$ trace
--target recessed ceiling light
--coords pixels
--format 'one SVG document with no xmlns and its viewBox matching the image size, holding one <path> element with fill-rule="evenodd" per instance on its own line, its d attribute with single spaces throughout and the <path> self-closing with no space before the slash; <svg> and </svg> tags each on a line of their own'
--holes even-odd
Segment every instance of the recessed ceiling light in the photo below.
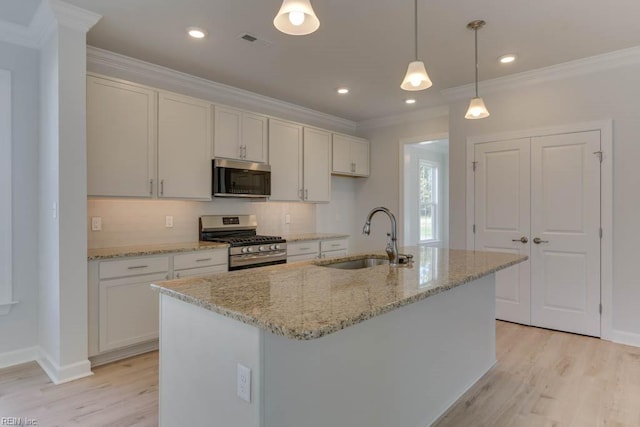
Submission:
<svg viewBox="0 0 640 427">
<path fill-rule="evenodd" d="M 191 27 L 187 28 L 188 35 L 192 37 L 192 38 L 201 39 L 205 37 L 206 37 L 206 31 L 200 28 L 196 27 Z"/>
<path fill-rule="evenodd" d="M 511 63 L 515 61 L 516 59 L 516 55 L 514 54 L 505 54 L 498 58 L 500 63 L 505 64 Z"/>
<path fill-rule="evenodd" d="M 416 100 L 414 99 L 406 99 L 405 102 L 407 104 L 415 104 L 416 102 Z"/>
<path fill-rule="evenodd" d="M 349 89 L 345 87 L 339 87 L 341 88 L 337 88 L 336 90 L 338 94 L 347 94 L 349 93 Z"/>
</svg>

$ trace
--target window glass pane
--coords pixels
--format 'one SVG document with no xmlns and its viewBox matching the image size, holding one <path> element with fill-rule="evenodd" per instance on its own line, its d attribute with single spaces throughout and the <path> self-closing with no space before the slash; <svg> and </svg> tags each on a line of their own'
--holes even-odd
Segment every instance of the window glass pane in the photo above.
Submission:
<svg viewBox="0 0 640 427">
<path fill-rule="evenodd" d="M 419 202 L 419 219 L 420 241 L 436 240 L 436 219 L 435 217 L 437 197 L 437 186 L 436 184 L 437 170 L 434 166 L 420 159 L 419 168 Z"/>
</svg>

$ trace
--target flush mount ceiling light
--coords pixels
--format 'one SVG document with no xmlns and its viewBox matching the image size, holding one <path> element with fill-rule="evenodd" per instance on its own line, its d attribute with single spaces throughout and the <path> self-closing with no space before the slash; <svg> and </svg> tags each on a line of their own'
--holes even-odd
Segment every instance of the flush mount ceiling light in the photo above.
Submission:
<svg viewBox="0 0 640 427">
<path fill-rule="evenodd" d="M 426 89 L 432 86 L 432 83 L 428 75 L 423 61 L 418 59 L 418 11 L 417 0 L 414 0 L 414 56 L 415 60 L 409 63 L 407 72 L 401 85 L 401 89 L 409 91 L 417 91 Z"/>
<path fill-rule="evenodd" d="M 339 87 L 341 88 L 337 88 L 336 91 L 339 94 L 347 94 L 349 93 L 349 89 L 345 87 Z"/>
<path fill-rule="evenodd" d="M 514 54 L 507 54 L 500 56 L 498 59 L 500 63 L 505 64 L 513 63 L 516 59 L 518 57 Z"/>
<path fill-rule="evenodd" d="M 320 23 L 314 12 L 309 0 L 284 0 L 280 9 L 273 21 L 274 26 L 280 31 L 286 34 L 293 35 L 306 35 L 314 32 L 319 28 Z"/>
<path fill-rule="evenodd" d="M 478 94 L 478 46 L 477 31 L 487 23 L 482 20 L 476 20 L 471 22 L 467 26 L 467 28 L 474 30 L 475 36 L 475 96 L 471 99 L 468 110 L 465 116 L 466 119 L 480 119 L 488 117 L 490 114 L 487 109 L 482 98 Z"/>
<path fill-rule="evenodd" d="M 416 100 L 414 99 L 406 99 L 405 102 L 407 104 L 415 104 L 416 102 Z"/>
<path fill-rule="evenodd" d="M 188 29 L 187 27 L 187 32 L 190 37 L 197 39 L 201 39 L 205 37 L 206 37 L 206 31 L 200 28 L 196 27 L 189 27 Z"/>
</svg>

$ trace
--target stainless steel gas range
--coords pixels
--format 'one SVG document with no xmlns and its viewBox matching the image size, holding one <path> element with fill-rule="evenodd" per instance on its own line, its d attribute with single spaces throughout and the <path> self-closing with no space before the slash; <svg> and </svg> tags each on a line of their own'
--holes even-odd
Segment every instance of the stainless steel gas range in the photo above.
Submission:
<svg viewBox="0 0 640 427">
<path fill-rule="evenodd" d="M 257 222 L 255 215 L 206 215 L 199 218 L 199 237 L 201 241 L 206 241 L 226 243 L 230 245 L 229 252 L 229 271 L 278 264 L 286 263 L 287 248 L 286 240 L 278 236 L 261 236 L 256 234 Z"/>
</svg>

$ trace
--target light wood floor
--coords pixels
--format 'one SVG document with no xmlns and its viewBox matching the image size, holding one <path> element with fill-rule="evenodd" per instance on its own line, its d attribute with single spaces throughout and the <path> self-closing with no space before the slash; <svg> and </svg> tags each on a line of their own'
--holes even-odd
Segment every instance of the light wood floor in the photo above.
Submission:
<svg viewBox="0 0 640 427">
<path fill-rule="evenodd" d="M 640 349 L 611 343 L 592 338 L 528 327 L 497 321 L 497 352 L 498 364 L 463 396 L 438 423 L 436 427 L 501 426 L 573 426 L 577 427 L 600 426 L 640 427 Z M 60 426 L 157 426 L 157 351 L 94 369 L 93 376 L 55 387 L 35 362 L 0 370 L 0 416 L 37 418 L 39 427 Z"/>
</svg>

